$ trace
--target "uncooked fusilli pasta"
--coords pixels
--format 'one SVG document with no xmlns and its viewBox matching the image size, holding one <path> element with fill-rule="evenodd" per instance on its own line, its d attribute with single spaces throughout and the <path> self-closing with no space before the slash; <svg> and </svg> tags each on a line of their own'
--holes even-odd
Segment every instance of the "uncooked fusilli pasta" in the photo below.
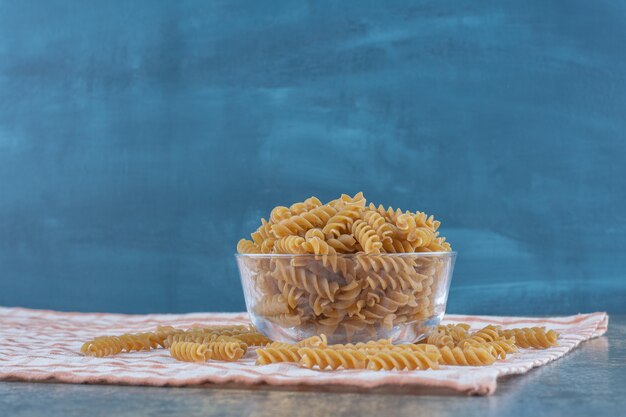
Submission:
<svg viewBox="0 0 626 417">
<path fill-rule="evenodd" d="M 266 365 L 281 362 L 299 362 L 300 358 L 298 351 L 300 347 L 293 345 L 280 345 L 282 346 L 269 347 L 256 350 L 257 356 L 256 365 Z"/>
<path fill-rule="evenodd" d="M 272 342 L 251 326 L 218 326 L 196 327 L 185 330 L 167 326 L 160 326 L 153 332 L 96 337 L 83 345 L 80 352 L 87 356 L 109 356 L 125 351 L 147 350 L 156 348 L 160 345 L 169 346 L 171 356 L 175 359 L 188 362 L 227 361 L 236 361 L 242 358 L 249 345 L 265 346 L 256 350 L 257 366 L 281 362 L 290 362 L 309 369 L 330 370 L 343 369 L 394 370 L 413 370 L 438 369 L 440 365 L 453 366 L 489 366 L 499 359 L 505 360 L 508 354 L 514 354 L 521 348 L 544 349 L 556 345 L 559 336 L 557 332 L 540 327 L 503 329 L 497 326 L 489 325 L 472 333 L 468 324 L 458 323 L 438 326 L 431 335 L 418 344 L 393 344 L 390 339 L 371 340 L 367 342 L 339 344 L 329 344 L 325 333 L 301 340 L 298 344 Z"/>
<path fill-rule="evenodd" d="M 312 368 L 317 367 L 321 370 L 330 369 L 334 370 L 339 368 L 348 369 L 365 369 L 367 356 L 358 350 L 346 349 L 312 348 L 305 347 L 299 349 L 298 353 L 301 357 L 299 364 L 303 367 L 308 368 Z"/>
<path fill-rule="evenodd" d="M 463 349 L 459 347 L 450 348 L 447 346 L 443 346 L 440 350 L 442 356 L 441 361 L 444 364 L 449 365 L 472 366 L 477 366 L 490 365 L 496 361 L 496 356 L 489 351 L 491 350 L 484 347 L 467 346 Z"/>
<path fill-rule="evenodd" d="M 515 344 L 523 348 L 533 348 L 542 349 L 557 345 L 558 334 L 553 330 L 546 331 L 544 328 L 538 327 L 533 327 L 531 328 L 523 328 L 507 330 L 501 330 L 502 335 L 507 338 L 512 338 L 515 340 Z"/>
<path fill-rule="evenodd" d="M 153 333 L 149 332 L 144 333 L 128 334 L 123 334 L 119 336 L 105 336 L 97 337 L 85 343 L 81 348 L 81 353 L 87 356 L 92 356 L 101 357 L 113 355 L 123 352 L 137 351 L 154 349 L 161 345 L 161 339 Z"/>
<path fill-rule="evenodd" d="M 170 348 L 170 353 L 173 358 L 180 361 L 191 362 L 205 362 L 212 358 L 212 353 L 205 344 L 190 342 L 173 342 Z"/>
<path fill-rule="evenodd" d="M 421 351 L 405 350 L 382 350 L 367 356 L 367 369 L 374 370 L 393 370 L 391 369 L 402 370 L 429 369 L 438 369 L 438 364 L 437 360 L 433 360 L 427 353 Z"/>
</svg>

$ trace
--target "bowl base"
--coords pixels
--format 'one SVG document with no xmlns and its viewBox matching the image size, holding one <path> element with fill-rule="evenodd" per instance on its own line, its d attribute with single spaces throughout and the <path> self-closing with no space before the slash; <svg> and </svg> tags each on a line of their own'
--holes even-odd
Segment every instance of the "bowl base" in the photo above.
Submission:
<svg viewBox="0 0 626 417">
<path fill-rule="evenodd" d="M 396 344 L 415 343 L 427 337 L 440 323 L 443 317 L 443 313 L 422 320 L 404 323 L 388 328 L 381 326 L 371 326 L 370 328 L 348 333 L 337 329 L 333 332 L 324 329 L 314 325 L 299 325 L 295 327 L 285 327 L 254 314 L 251 318 L 254 325 L 258 330 L 273 341 L 289 343 L 295 343 L 312 336 L 326 334 L 329 344 L 340 344 L 366 342 L 381 339 L 391 339 L 392 343 Z"/>
</svg>

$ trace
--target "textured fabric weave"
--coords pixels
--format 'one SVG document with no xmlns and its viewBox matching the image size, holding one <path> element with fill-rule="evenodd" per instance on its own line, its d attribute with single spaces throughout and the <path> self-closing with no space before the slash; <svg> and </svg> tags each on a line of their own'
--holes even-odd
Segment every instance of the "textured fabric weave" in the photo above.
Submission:
<svg viewBox="0 0 626 417">
<path fill-rule="evenodd" d="M 0 379 L 36 381 L 53 380 L 71 383 L 99 383 L 164 386 L 184 386 L 208 383 L 232 383 L 244 386 L 252 384 L 328 386 L 333 384 L 367 388 L 388 385 L 415 385 L 447 388 L 482 395 L 494 393 L 498 376 L 523 373 L 563 356 L 582 342 L 606 333 L 609 316 L 602 312 L 565 317 L 537 318 L 448 315 L 443 323 L 468 322 L 474 330 L 489 324 L 501 325 L 505 328 L 516 327 L 543 326 L 560 332 L 559 346 L 544 350 L 523 350 L 489 367 L 462 367 L 442 366 L 440 370 L 412 371 L 382 371 L 352 370 L 320 371 L 304 369 L 288 363 L 259 366 L 254 365 L 256 353 L 251 348 L 243 360 L 231 363 L 212 361 L 202 364 L 176 362 L 164 348 L 150 351 L 126 353 L 104 358 L 86 357 L 79 355 L 79 349 L 83 343 L 94 336 L 130 332 L 152 331 L 158 324 L 186 328 L 196 325 L 225 325 L 249 323 L 246 313 L 199 313 L 175 315 L 128 315 L 97 313 L 72 313 L 0 307 Z"/>
</svg>

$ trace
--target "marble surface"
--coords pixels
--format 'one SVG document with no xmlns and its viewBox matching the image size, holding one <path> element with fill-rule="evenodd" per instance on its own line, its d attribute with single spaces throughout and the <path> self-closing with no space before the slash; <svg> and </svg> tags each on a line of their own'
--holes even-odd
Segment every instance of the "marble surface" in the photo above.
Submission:
<svg viewBox="0 0 626 417">
<path fill-rule="evenodd" d="M 563 359 L 534 370 L 523 376 L 511 377 L 500 380 L 497 392 L 492 397 L 469 397 L 448 392 L 393 390 L 387 389 L 365 392 L 337 392 L 331 387 L 325 392 L 275 390 L 260 386 L 248 391 L 233 387 L 169 388 L 57 384 L 46 383 L 0 382 L 0 409 L 3 416 L 29 416 L 38 415 L 71 417 L 84 415 L 97 416 L 181 415 L 186 417 L 196 415 L 211 416 L 252 415 L 257 416 L 350 415 L 446 416 L 451 415 L 478 416 L 505 415 L 531 416 L 554 415 L 583 416 L 622 415 L 626 407 L 626 316 L 611 316 L 608 334 L 584 344 Z"/>
</svg>

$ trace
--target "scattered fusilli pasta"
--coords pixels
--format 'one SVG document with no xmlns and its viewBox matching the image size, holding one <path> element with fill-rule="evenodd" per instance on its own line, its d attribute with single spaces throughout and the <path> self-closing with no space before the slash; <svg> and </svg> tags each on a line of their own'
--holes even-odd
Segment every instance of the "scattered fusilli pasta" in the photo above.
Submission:
<svg viewBox="0 0 626 417">
<path fill-rule="evenodd" d="M 499 360 L 505 360 L 508 354 L 514 354 L 521 348 L 545 349 L 557 345 L 558 333 L 541 327 L 505 329 L 492 325 L 471 332 L 470 325 L 462 323 L 437 326 L 433 333 L 417 344 L 393 344 L 390 339 L 371 340 L 367 342 L 339 344 L 329 344 L 325 333 L 301 340 L 298 344 L 271 341 L 251 326 L 222 326 L 196 327 L 185 330 L 167 326 L 159 326 L 154 332 L 150 332 L 96 337 L 81 346 L 81 353 L 86 356 L 102 357 L 124 352 L 155 349 L 161 346 L 168 347 L 173 359 L 189 362 L 226 361 L 237 361 L 245 355 L 249 345 L 262 346 L 256 349 L 256 365 L 265 365 L 283 362 L 293 363 L 305 368 L 322 370 L 351 369 L 386 370 L 412 370 L 439 369 L 439 365 L 454 366 L 488 366 Z"/>
</svg>

